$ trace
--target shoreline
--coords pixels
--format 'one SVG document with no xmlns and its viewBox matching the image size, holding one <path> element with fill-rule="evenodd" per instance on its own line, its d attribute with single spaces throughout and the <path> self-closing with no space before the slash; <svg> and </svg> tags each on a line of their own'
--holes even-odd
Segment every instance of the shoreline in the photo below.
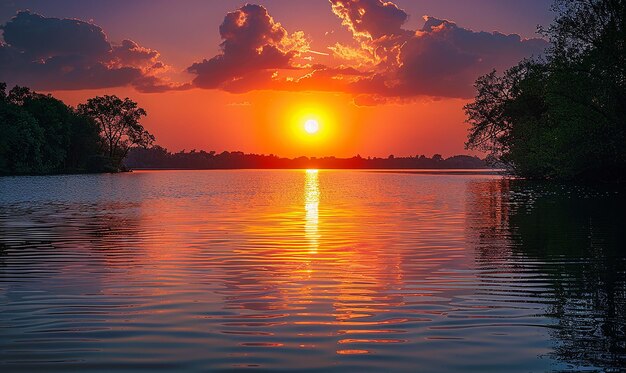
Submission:
<svg viewBox="0 0 626 373">
<path fill-rule="evenodd" d="M 94 175 L 113 174 L 124 174 L 136 172 L 147 171 L 153 172 L 156 171 L 242 171 L 246 170 L 295 171 L 315 170 L 326 171 L 358 171 L 384 173 L 413 174 L 452 175 L 500 175 L 507 176 L 506 170 L 499 169 L 479 168 L 470 168 L 466 169 L 458 168 L 313 168 L 244 168 L 135 168 L 117 172 L 75 172 L 61 173 L 39 174 L 12 174 L 0 175 L 0 178 L 7 177 L 27 177 L 50 176 Z"/>
</svg>

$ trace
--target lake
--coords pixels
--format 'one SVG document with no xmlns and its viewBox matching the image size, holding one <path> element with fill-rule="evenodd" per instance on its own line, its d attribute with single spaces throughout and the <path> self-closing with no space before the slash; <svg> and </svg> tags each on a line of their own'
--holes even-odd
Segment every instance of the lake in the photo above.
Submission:
<svg viewBox="0 0 626 373">
<path fill-rule="evenodd" d="M 239 171 L 148 171 L 123 174 L 0 178 L 0 371 L 209 371 L 232 370 L 372 371 L 485 372 L 618 371 L 626 365 L 626 244 L 624 239 L 626 190 L 528 182 L 493 175 L 313 170 L 243 170 Z"/>
</svg>

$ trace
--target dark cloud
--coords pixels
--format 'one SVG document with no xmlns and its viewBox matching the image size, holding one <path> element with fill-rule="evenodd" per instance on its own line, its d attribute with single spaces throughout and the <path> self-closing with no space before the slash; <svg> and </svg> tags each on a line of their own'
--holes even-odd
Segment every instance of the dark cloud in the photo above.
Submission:
<svg viewBox="0 0 626 373">
<path fill-rule="evenodd" d="M 408 97 L 425 96 L 468 98 L 474 94 L 473 84 L 477 77 L 494 69 L 505 69 L 528 57 L 541 55 L 548 44 L 542 39 L 524 40 L 517 34 L 507 35 L 497 32 L 477 32 L 460 27 L 453 22 L 432 17 L 424 17 L 425 23 L 422 29 L 414 31 L 401 29 L 408 16 L 393 3 L 380 0 L 329 0 L 333 10 L 353 34 L 358 47 L 348 46 L 338 44 L 332 48 L 336 56 L 348 63 L 363 64 L 376 71 L 374 75 L 352 82 L 347 90 L 360 96 L 362 102 L 387 102 L 394 97 L 401 101 Z M 366 100 L 362 94 L 376 95 L 375 99 Z"/>
<path fill-rule="evenodd" d="M 157 59 L 161 56 L 158 51 L 142 47 L 133 41 L 131 40 L 123 40 L 121 45 L 115 46 L 112 47 L 111 56 L 110 55 L 112 64 L 120 66 L 130 66 L 148 70 L 155 69 L 162 69 L 166 66 L 160 61 Z"/>
<path fill-rule="evenodd" d="M 48 18 L 28 12 L 20 12 L 0 28 L 3 32 L 4 42 L 0 43 L 0 81 L 30 86 L 36 89 L 52 90 L 59 89 L 91 89 L 131 85 L 142 91 L 157 91 L 182 88 L 184 86 L 175 86 L 160 79 L 154 74 L 165 69 L 165 65 L 161 62 L 157 51 L 142 47 L 130 40 L 124 40 L 121 45 L 114 45 L 109 42 L 103 30 L 96 25 L 73 19 Z"/>
<path fill-rule="evenodd" d="M 542 39 L 524 40 L 517 34 L 507 35 L 497 32 L 477 32 L 460 27 L 453 22 L 426 16 L 421 30 L 408 30 L 403 28 L 409 15 L 392 2 L 379 0 L 329 0 L 332 10 L 354 36 L 354 45 L 337 44 L 329 48 L 344 65 L 337 67 L 296 63 L 297 57 L 308 51 L 308 45 L 301 32 L 291 35 L 271 17 L 263 6 L 247 5 L 227 14 L 220 28 L 222 52 L 213 58 L 192 65 L 187 70 L 195 75 L 194 86 L 205 88 L 215 88 L 237 93 L 253 90 L 322 91 L 353 93 L 358 104 L 367 105 L 406 101 L 419 96 L 467 98 L 473 95 L 473 84 L 477 77 L 494 69 L 508 68 L 524 58 L 541 54 L 548 44 Z M 292 69 L 292 74 L 283 74 L 285 69 Z"/>
<path fill-rule="evenodd" d="M 275 22 L 263 6 L 247 4 L 237 10 L 227 14 L 219 29 L 223 41 L 221 45 L 222 53 L 208 60 L 196 63 L 189 67 L 188 71 L 196 76 L 193 82 L 195 86 L 205 88 L 220 88 L 231 91 L 248 90 L 270 81 L 274 70 L 298 68 L 293 63 L 293 58 L 308 49 L 308 44 L 301 33 L 295 33 L 290 36 L 280 23 Z"/>
<path fill-rule="evenodd" d="M 189 66 L 188 71 L 196 75 L 193 84 L 198 87 L 210 89 L 219 89 L 233 93 L 241 93 L 253 90 L 317 91 L 332 91 L 347 92 L 349 82 L 371 75 L 349 66 L 331 67 L 319 64 L 298 64 L 297 59 L 305 53 L 310 52 L 308 43 L 302 32 L 289 33 L 271 17 L 266 8 L 261 6 L 248 4 L 226 15 L 220 29 L 220 34 L 224 42 L 220 45 L 223 52 L 212 58 Z M 291 74 L 284 74 L 285 70 L 291 71 Z M 313 58 L 302 58 L 302 60 L 310 60 Z"/>
<path fill-rule="evenodd" d="M 385 36 L 400 35 L 405 33 L 401 26 L 408 20 L 408 14 L 391 2 L 386 2 L 379 0 L 330 0 L 333 12 L 342 19 L 342 23 L 350 29 L 354 35 L 369 37 L 373 39 L 377 39 Z"/>
<path fill-rule="evenodd" d="M 2 27 L 4 40 L 9 45 L 32 59 L 46 59 L 50 57 L 62 55 L 82 55 L 97 58 L 103 57 L 111 51 L 111 46 L 106 40 L 106 36 L 100 27 L 74 19 L 46 18 L 40 15 L 27 12 L 20 12 Z"/>
<path fill-rule="evenodd" d="M 398 68 L 392 76 L 400 82 L 395 89 L 399 95 L 426 95 L 450 97 L 470 97 L 474 94 L 473 84 L 477 77 L 486 73 L 493 69 L 505 69 L 528 57 L 542 54 L 547 45 L 546 41 L 539 39 L 522 40 L 519 35 L 507 35 L 500 33 L 475 32 L 458 26 L 455 23 L 426 16 L 426 22 L 423 29 L 407 40 L 400 49 L 398 59 Z"/>
<path fill-rule="evenodd" d="M 335 61 L 333 66 L 314 64 L 315 58 L 326 53 L 311 51 L 303 32 L 289 33 L 281 24 L 274 20 L 264 6 L 248 4 L 226 15 L 219 29 L 222 40 L 220 53 L 209 59 L 194 63 L 186 71 L 194 75 L 192 84 L 176 85 L 161 78 L 161 73 L 168 70 L 156 50 L 144 47 L 131 40 L 124 40 L 119 44 L 111 44 L 100 27 L 80 20 L 49 18 L 23 11 L 1 27 L 4 41 L 0 41 L 0 80 L 48 90 L 98 88 L 130 85 L 143 92 L 157 92 L 194 87 L 240 93 L 253 90 L 330 91 L 353 94 L 357 104 L 368 105 L 407 101 L 419 96 L 465 98 L 472 97 L 475 78 L 495 68 L 501 70 L 509 67 L 526 57 L 541 55 L 548 43 L 542 39 L 523 39 L 517 34 L 506 35 L 498 32 L 477 32 L 459 26 L 452 21 L 424 16 L 424 26 L 417 31 L 404 28 L 409 15 L 391 1 L 375 0 L 329 0 L 332 10 L 352 33 L 355 40 L 348 45 L 338 44 L 328 47 Z"/>
</svg>

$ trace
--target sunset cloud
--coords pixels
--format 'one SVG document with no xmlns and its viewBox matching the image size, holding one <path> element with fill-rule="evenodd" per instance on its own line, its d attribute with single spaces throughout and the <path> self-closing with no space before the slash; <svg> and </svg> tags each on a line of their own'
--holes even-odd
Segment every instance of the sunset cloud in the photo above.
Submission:
<svg viewBox="0 0 626 373">
<path fill-rule="evenodd" d="M 373 0 L 329 0 L 332 12 L 342 20 L 342 24 L 352 33 L 354 40 L 352 45 L 337 43 L 328 47 L 336 63 L 335 67 L 311 64 L 311 58 L 301 56 L 309 51 L 308 41 L 302 32 L 290 34 L 280 23 L 275 21 L 263 6 L 249 4 L 227 14 L 220 28 L 222 52 L 210 59 L 192 65 L 187 70 L 196 75 L 193 84 L 197 87 L 241 93 L 253 90 L 332 91 L 354 94 L 356 102 L 367 105 L 406 101 L 420 96 L 466 98 L 473 96 L 473 83 L 477 77 L 494 69 L 506 69 L 524 58 L 541 54 L 547 45 L 544 39 L 523 39 L 517 34 L 506 35 L 498 32 L 477 32 L 459 26 L 451 21 L 425 16 L 423 28 L 409 31 L 403 27 L 410 16 L 391 1 Z M 284 74 L 283 70 L 290 70 L 292 74 Z"/>
<path fill-rule="evenodd" d="M 542 54 L 548 43 L 542 39 L 534 39 L 524 40 L 517 34 L 506 35 L 498 32 L 476 32 L 458 26 L 452 22 L 431 17 L 425 17 L 425 25 L 403 44 L 399 51 L 397 69 L 394 76 L 399 82 L 392 92 L 401 96 L 422 95 L 469 98 L 474 94 L 473 83 L 477 77 L 486 73 L 493 69 L 505 69 L 528 57 Z"/>
<path fill-rule="evenodd" d="M 288 32 L 263 6 L 248 4 L 226 14 L 219 28 L 222 41 L 220 54 L 192 64 L 185 70 L 193 76 L 191 83 L 173 83 L 163 78 L 169 67 L 161 61 L 159 52 L 127 38 L 118 44 L 111 43 L 102 29 L 94 24 L 74 19 L 48 18 L 28 12 L 20 12 L 2 27 L 4 42 L 0 41 L 0 81 L 28 85 L 37 89 L 80 89 L 131 86 L 142 92 L 160 92 L 192 88 L 217 89 L 233 93 L 243 93 L 255 90 L 302 91 L 330 91 L 351 94 L 359 104 L 368 105 L 409 101 L 418 97 L 469 98 L 474 94 L 473 84 L 477 77 L 494 69 L 502 70 L 514 65 L 521 59 L 542 54 L 548 43 L 542 39 L 523 39 L 517 34 L 508 35 L 498 32 L 478 32 L 462 27 L 451 21 L 424 15 L 424 26 L 417 30 L 406 29 L 408 14 L 391 1 L 375 0 L 329 0 L 330 9 L 352 34 L 353 41 L 327 45 L 330 54 L 311 50 L 307 36 L 302 31 Z M 320 58 L 324 59 L 324 65 L 315 63 Z"/>
<path fill-rule="evenodd" d="M 5 24 L 1 26 L 4 41 L 0 45 L 0 80 L 15 84 L 27 85 L 36 89 L 52 90 L 105 88 L 130 85 L 147 92 L 177 89 L 181 87 L 167 82 L 155 75 L 166 69 L 166 65 L 159 60 L 160 55 L 158 51 L 142 47 L 133 41 L 125 40 L 119 45 L 110 43 L 102 29 L 93 24 L 74 19 L 49 18 L 25 11 L 19 13 Z"/>
<path fill-rule="evenodd" d="M 263 6 L 248 4 L 236 10 L 227 14 L 219 29 L 223 41 L 221 45 L 222 52 L 210 59 L 195 63 L 188 68 L 189 72 L 196 75 L 192 83 L 197 87 L 206 88 L 219 88 L 229 91 L 237 92 L 259 88 L 270 83 L 275 71 L 283 69 L 299 69 L 293 59 L 309 49 L 309 45 L 302 32 L 288 33 L 282 25 L 274 20 Z"/>
<path fill-rule="evenodd" d="M 386 2 L 379 0 L 330 0 L 333 12 L 342 19 L 342 24 L 346 26 L 355 36 L 373 39 L 403 34 L 407 32 L 400 27 L 408 20 L 408 14 L 391 2 Z"/>
<path fill-rule="evenodd" d="M 359 101 L 369 104 L 404 100 L 408 97 L 431 96 L 440 97 L 467 98 L 473 95 L 473 83 L 477 77 L 494 69 L 505 69 L 528 57 L 542 54 L 548 43 L 542 39 L 523 39 L 517 34 L 506 35 L 498 32 L 477 32 L 461 27 L 451 21 L 425 16 L 423 29 L 417 30 L 406 30 L 402 28 L 408 17 L 406 13 L 391 2 L 379 0 L 329 0 L 334 13 L 342 19 L 342 23 L 353 33 L 357 47 L 338 44 L 331 48 L 337 57 L 348 63 L 359 65 L 369 64 L 376 73 L 370 77 L 353 82 L 347 90 L 357 95 Z"/>
</svg>

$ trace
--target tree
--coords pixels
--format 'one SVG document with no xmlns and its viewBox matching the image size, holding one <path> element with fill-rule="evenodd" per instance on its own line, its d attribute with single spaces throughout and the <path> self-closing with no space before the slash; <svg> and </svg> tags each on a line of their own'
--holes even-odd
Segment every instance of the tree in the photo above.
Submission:
<svg viewBox="0 0 626 373">
<path fill-rule="evenodd" d="M 495 71 L 478 79 L 475 85 L 477 92 L 475 100 L 465 106 L 467 120 L 471 126 L 466 147 L 487 152 L 492 160 L 503 163 L 516 172 L 526 176 L 542 174 L 553 174 L 552 170 L 547 170 L 554 162 L 549 157 L 551 147 L 549 139 L 545 139 L 546 134 L 550 135 L 549 127 L 552 122 L 546 113 L 545 80 L 545 71 L 542 64 L 530 61 L 525 61 L 506 71 L 502 76 L 498 76 Z M 537 154 L 543 155 L 537 158 Z"/>
<path fill-rule="evenodd" d="M 6 84 L 0 82 L 0 174 L 24 174 L 28 173 L 39 172 L 41 168 L 42 156 L 41 150 L 44 140 L 44 135 L 43 130 L 39 127 L 36 119 L 31 115 L 20 107 L 12 104 L 8 101 L 6 91 Z"/>
<path fill-rule="evenodd" d="M 121 100 L 114 96 L 96 97 L 76 110 L 50 95 L 39 94 L 26 87 L 16 86 L 7 93 L 5 83 L 0 83 L 0 174 L 44 174 L 70 172 L 114 172 L 119 170 L 121 161 L 126 155 L 130 147 L 151 145 L 155 139 L 139 123 L 139 119 L 147 114 L 129 99 Z M 106 156 L 102 155 L 106 149 Z"/>
<path fill-rule="evenodd" d="M 42 168 L 41 172 L 46 173 L 60 172 L 66 165 L 67 151 L 70 145 L 71 131 L 72 130 L 70 122 L 74 114 L 71 108 L 66 105 L 61 101 L 49 95 L 39 94 L 31 91 L 25 87 L 14 87 L 9 94 L 9 98 L 14 104 L 18 105 L 36 119 L 37 123 L 43 131 L 45 141 L 43 143 L 41 148 L 42 156 Z"/>
<path fill-rule="evenodd" d="M 16 86 L 6 93 L 6 84 L 0 82 L 0 174 L 45 174 L 67 172 L 81 172 L 87 170 L 89 160 L 100 153 L 101 143 L 98 124 L 90 118 L 81 114 L 50 95 L 39 94 L 26 87 Z M 103 172 L 104 168 L 97 168 L 93 170 Z"/>
<path fill-rule="evenodd" d="M 137 103 L 127 98 L 123 100 L 115 96 L 100 96 L 90 99 L 84 104 L 78 105 L 78 112 L 92 119 L 99 125 L 103 142 L 104 150 L 107 155 L 115 165 L 120 166 L 123 160 L 126 156 L 131 148 L 136 146 L 145 147 L 152 145 L 156 139 L 139 122 L 141 118 L 147 115 L 146 111 L 139 107 Z"/>
<path fill-rule="evenodd" d="M 92 118 L 73 112 L 69 119 L 70 129 L 70 139 L 65 165 L 66 170 L 76 170 L 103 171 L 96 169 L 91 169 L 88 166 L 91 158 L 101 155 L 101 147 L 102 142 L 100 136 L 100 130 L 98 125 Z"/>
<path fill-rule="evenodd" d="M 478 79 L 476 83 L 477 93 L 475 100 L 465 107 L 470 129 L 467 147 L 487 151 L 493 159 L 508 165 L 518 175 L 536 178 L 626 178 L 626 68 L 625 35 L 626 0 L 556 0 L 554 6 L 557 16 L 553 24 L 543 32 L 553 43 L 544 60 L 523 61 L 500 76 L 493 72 Z"/>
</svg>

